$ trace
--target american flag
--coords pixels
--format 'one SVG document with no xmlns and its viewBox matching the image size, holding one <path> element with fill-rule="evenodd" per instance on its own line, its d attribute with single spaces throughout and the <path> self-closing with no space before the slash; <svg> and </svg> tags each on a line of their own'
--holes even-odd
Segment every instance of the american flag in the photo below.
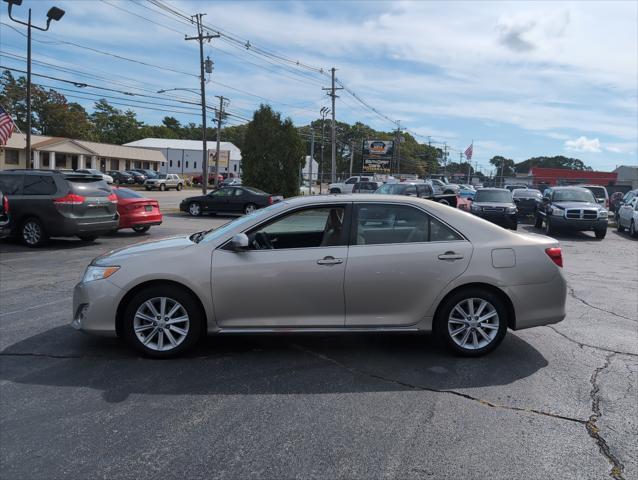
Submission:
<svg viewBox="0 0 638 480">
<path fill-rule="evenodd" d="M 467 159 L 467 160 L 471 160 L 473 153 L 473 143 L 465 150 L 464 154 Z"/>
<path fill-rule="evenodd" d="M 12 119 L 10 115 L 0 106 L 0 145 L 6 145 L 8 140 L 11 136 L 15 128 L 15 124 Z"/>
</svg>

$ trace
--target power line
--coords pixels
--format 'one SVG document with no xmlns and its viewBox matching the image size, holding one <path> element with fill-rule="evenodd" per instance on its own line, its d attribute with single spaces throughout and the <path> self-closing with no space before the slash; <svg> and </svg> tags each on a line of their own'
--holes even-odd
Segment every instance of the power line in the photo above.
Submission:
<svg viewBox="0 0 638 480">
<path fill-rule="evenodd" d="M 144 16 L 137 14 L 119 6 L 112 4 L 106 0 L 99 0 L 105 4 L 124 12 L 153 24 L 154 24 L 163 28 L 179 34 L 184 36 L 184 32 L 179 31 L 168 26 L 152 20 Z"/>
</svg>

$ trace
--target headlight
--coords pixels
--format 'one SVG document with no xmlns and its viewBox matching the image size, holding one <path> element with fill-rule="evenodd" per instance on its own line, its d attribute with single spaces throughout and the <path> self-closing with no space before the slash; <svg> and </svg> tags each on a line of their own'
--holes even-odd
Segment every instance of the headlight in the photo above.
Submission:
<svg viewBox="0 0 638 480">
<path fill-rule="evenodd" d="M 552 207 L 551 212 L 552 215 L 555 216 L 563 216 L 564 212 L 563 210 L 556 207 Z"/>
<path fill-rule="evenodd" d="M 517 208 L 515 207 L 508 207 L 506 211 L 507 211 L 508 214 L 513 214 L 517 212 Z"/>
<path fill-rule="evenodd" d="M 83 284 L 84 283 L 96 280 L 104 279 L 108 278 L 112 275 L 119 270 L 120 266 L 110 266 L 104 267 L 89 265 L 86 270 L 82 280 Z"/>
<path fill-rule="evenodd" d="M 478 212 L 482 210 L 480 206 L 477 206 L 472 204 L 470 208 L 471 208 L 471 212 L 472 211 Z"/>
<path fill-rule="evenodd" d="M 601 218 L 605 219 L 608 218 L 608 211 L 603 209 L 600 209 L 598 213 L 598 217 Z"/>
</svg>

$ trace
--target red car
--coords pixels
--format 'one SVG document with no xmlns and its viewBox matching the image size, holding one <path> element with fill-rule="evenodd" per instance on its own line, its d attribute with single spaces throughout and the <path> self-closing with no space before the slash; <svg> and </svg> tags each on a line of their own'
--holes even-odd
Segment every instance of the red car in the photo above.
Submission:
<svg viewBox="0 0 638 480">
<path fill-rule="evenodd" d="M 112 189 L 117 197 L 118 203 L 117 209 L 120 216 L 118 229 L 131 228 L 136 232 L 141 233 L 147 232 L 152 226 L 161 224 L 163 218 L 157 200 L 145 197 L 137 192 L 127 188 L 113 187 Z"/>
<path fill-rule="evenodd" d="M 201 185 L 202 181 L 202 175 L 197 175 L 192 178 L 192 182 L 197 185 Z M 209 173 L 208 176 L 208 185 L 213 185 L 215 176 L 214 173 Z M 218 184 L 222 184 L 221 183 L 224 179 L 224 178 L 221 174 L 219 175 L 218 176 Z"/>
</svg>

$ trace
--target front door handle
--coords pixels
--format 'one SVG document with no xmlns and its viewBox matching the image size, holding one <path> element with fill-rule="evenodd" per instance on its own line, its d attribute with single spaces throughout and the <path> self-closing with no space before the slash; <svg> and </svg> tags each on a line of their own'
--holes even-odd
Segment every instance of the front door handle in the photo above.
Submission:
<svg viewBox="0 0 638 480">
<path fill-rule="evenodd" d="M 339 258 L 335 258 L 331 256 L 327 256 L 322 259 L 316 261 L 318 262 L 315 262 L 319 265 L 334 265 L 343 263 L 343 259 Z"/>
<path fill-rule="evenodd" d="M 443 260 L 451 260 L 451 261 L 463 259 L 465 257 L 462 255 L 452 251 L 448 251 L 443 254 L 439 255 L 438 254 L 438 259 Z"/>
</svg>

